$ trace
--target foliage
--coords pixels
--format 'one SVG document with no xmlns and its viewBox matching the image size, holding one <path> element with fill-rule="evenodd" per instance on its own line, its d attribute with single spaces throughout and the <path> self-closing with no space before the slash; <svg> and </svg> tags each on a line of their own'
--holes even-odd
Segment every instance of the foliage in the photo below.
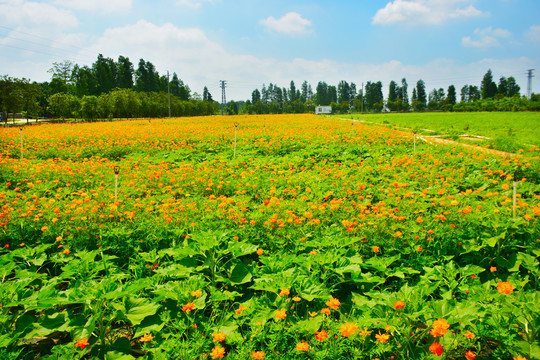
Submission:
<svg viewBox="0 0 540 360">
<path fill-rule="evenodd" d="M 19 159 L 19 130 L 0 128 L 0 197 L 2 204 L 0 215 L 0 353 L 7 358 L 72 359 L 76 358 L 129 359 L 139 357 L 146 359 L 264 358 L 269 359 L 427 359 L 442 351 L 444 359 L 462 359 L 470 351 L 480 359 L 539 358 L 539 245 L 538 157 L 502 159 L 459 147 L 418 144 L 414 153 L 412 133 L 307 115 L 273 116 L 199 117 L 142 121 L 46 125 L 25 129 L 25 158 Z M 513 174 L 519 166 L 518 197 L 514 218 L 511 200 Z M 114 166 L 119 166 L 117 200 L 114 187 Z"/>
</svg>

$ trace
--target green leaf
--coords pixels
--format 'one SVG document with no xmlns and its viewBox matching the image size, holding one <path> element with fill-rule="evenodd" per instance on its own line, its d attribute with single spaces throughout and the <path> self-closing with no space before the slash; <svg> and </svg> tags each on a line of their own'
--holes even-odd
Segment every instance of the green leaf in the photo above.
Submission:
<svg viewBox="0 0 540 360">
<path fill-rule="evenodd" d="M 136 338 L 143 336 L 145 334 L 153 333 L 157 333 L 161 331 L 165 325 L 165 323 L 158 314 L 154 314 L 156 315 L 149 316 L 143 319 L 137 329 L 134 336 Z"/>
<path fill-rule="evenodd" d="M 124 301 L 126 311 L 125 315 L 128 320 L 135 326 L 140 324 L 143 319 L 156 313 L 160 306 L 159 304 L 153 303 L 151 301 L 144 298 L 135 298 L 129 297 Z"/>
<path fill-rule="evenodd" d="M 251 281 L 252 276 L 249 270 L 243 263 L 244 262 L 239 262 L 234 268 L 231 274 L 230 279 L 231 283 L 234 284 L 243 284 L 248 282 Z"/>
<path fill-rule="evenodd" d="M 132 360 L 136 358 L 131 355 L 128 355 L 118 351 L 110 351 L 106 353 L 105 358 L 107 360 Z"/>
</svg>

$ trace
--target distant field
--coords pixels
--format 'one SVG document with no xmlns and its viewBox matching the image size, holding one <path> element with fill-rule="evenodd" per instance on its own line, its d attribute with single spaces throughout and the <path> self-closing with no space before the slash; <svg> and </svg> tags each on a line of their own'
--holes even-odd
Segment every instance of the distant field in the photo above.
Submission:
<svg viewBox="0 0 540 360">
<path fill-rule="evenodd" d="M 430 133 L 424 129 L 432 130 L 436 134 L 455 136 L 466 134 L 488 137 L 492 140 L 479 141 L 479 145 L 487 145 L 492 142 L 493 147 L 511 151 L 511 147 L 519 147 L 520 144 L 526 148 L 532 145 L 540 146 L 540 112 L 491 112 L 480 112 L 478 113 L 413 113 L 369 114 L 335 115 L 336 117 L 349 118 L 376 123 L 420 130 L 421 133 Z"/>
</svg>

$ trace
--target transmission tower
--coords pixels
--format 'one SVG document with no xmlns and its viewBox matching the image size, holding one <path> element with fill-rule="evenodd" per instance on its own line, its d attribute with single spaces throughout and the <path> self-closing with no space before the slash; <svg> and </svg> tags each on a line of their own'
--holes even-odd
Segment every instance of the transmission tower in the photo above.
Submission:
<svg viewBox="0 0 540 360">
<path fill-rule="evenodd" d="M 534 77 L 533 73 L 534 69 L 531 69 L 527 70 L 528 77 L 527 88 L 527 98 L 530 99 L 531 99 L 532 83 L 532 78 Z"/>
<path fill-rule="evenodd" d="M 226 80 L 220 80 L 220 84 L 222 91 L 222 115 L 225 115 L 226 111 L 226 95 L 225 91 L 226 85 Z"/>
</svg>

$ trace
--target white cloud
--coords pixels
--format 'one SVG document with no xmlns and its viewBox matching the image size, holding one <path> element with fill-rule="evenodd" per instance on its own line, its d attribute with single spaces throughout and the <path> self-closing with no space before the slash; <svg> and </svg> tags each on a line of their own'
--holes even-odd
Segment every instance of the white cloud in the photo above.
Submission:
<svg viewBox="0 0 540 360">
<path fill-rule="evenodd" d="M 63 29 L 75 27 L 79 25 L 79 21 L 72 12 L 63 9 L 59 9 L 50 4 L 45 3 L 20 0 L 9 0 L 0 2 L 0 24 L 10 26 L 19 26 L 23 24 L 26 28 L 54 27 L 59 29 Z"/>
<path fill-rule="evenodd" d="M 540 43 L 540 25 L 532 25 L 525 34 L 526 37 L 531 41 Z"/>
<path fill-rule="evenodd" d="M 204 3 L 214 3 L 221 0 L 177 0 L 176 3 L 180 6 L 184 6 L 194 8 L 198 8 Z"/>
<path fill-rule="evenodd" d="M 484 29 L 476 29 L 474 32 L 474 39 L 470 36 L 462 38 L 462 45 L 466 47 L 470 47 L 485 48 L 501 46 L 500 45 L 499 39 L 505 38 L 509 38 L 512 34 L 507 30 L 498 28 L 493 29 L 489 27 Z"/>
<path fill-rule="evenodd" d="M 306 34 L 312 32 L 311 28 L 312 22 L 304 18 L 299 14 L 295 12 L 289 12 L 280 18 L 276 20 L 272 15 L 266 19 L 260 20 L 260 24 L 261 24 L 271 30 L 286 34 L 295 35 Z"/>
<path fill-rule="evenodd" d="M 472 5 L 465 7 L 459 7 L 460 3 L 470 3 L 470 0 L 395 0 L 390 2 L 383 8 L 378 10 L 372 20 L 373 24 L 380 24 L 385 25 L 402 23 L 414 25 L 417 24 L 423 24 L 436 25 L 441 24 L 451 19 L 474 17 L 485 15 L 483 12 L 477 9 Z"/>
<path fill-rule="evenodd" d="M 132 7 L 132 0 L 65 0 L 55 0 L 55 4 L 72 9 L 96 12 L 108 14 L 115 13 L 121 13 L 130 10 Z"/>
</svg>

